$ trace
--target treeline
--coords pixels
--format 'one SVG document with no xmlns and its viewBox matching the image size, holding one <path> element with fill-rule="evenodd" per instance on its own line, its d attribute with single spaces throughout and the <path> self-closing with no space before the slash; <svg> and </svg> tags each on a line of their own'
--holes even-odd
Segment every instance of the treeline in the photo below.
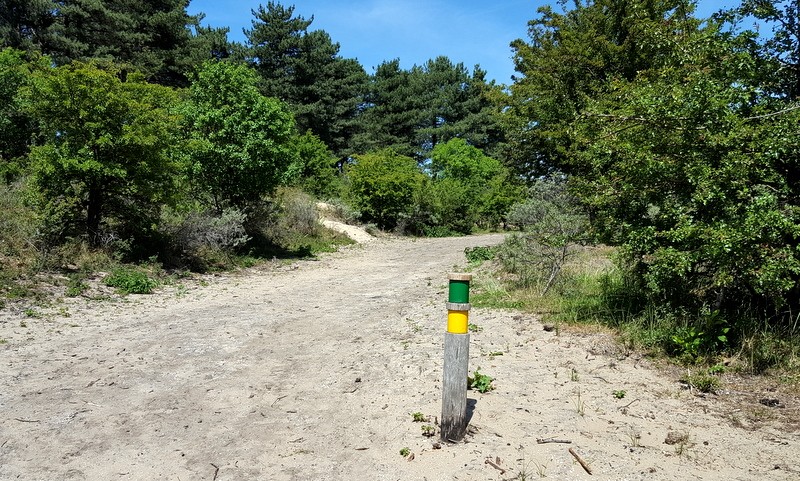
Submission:
<svg viewBox="0 0 800 481">
<path fill-rule="evenodd" d="M 540 8 L 529 24 L 529 39 L 511 43 L 518 76 L 508 88 L 487 81 L 479 66 L 471 70 L 442 56 L 405 70 L 397 59 L 384 62 L 369 75 L 356 60 L 341 57 L 338 44 L 291 8 L 273 2 L 257 7 L 243 45 L 227 41 L 227 30 L 202 26 L 202 17 L 186 14 L 187 1 L 7 1 L 0 5 L 0 176 L 0 259 L 6 272 L 22 258 L 40 259 L 65 246 L 87 246 L 135 260 L 152 256 L 198 257 L 209 251 L 253 252 L 286 239 L 280 233 L 302 224 L 310 232 L 316 224 L 310 197 L 329 200 L 377 227 L 424 235 L 444 235 L 500 226 L 510 220 L 527 231 L 512 244 L 520 266 L 541 266 L 542 242 L 563 263 L 570 242 L 600 242 L 616 246 L 619 278 L 603 280 L 604 309 L 624 319 L 656 318 L 668 321 L 653 340 L 693 354 L 743 345 L 757 331 L 780 343 L 800 325 L 800 135 L 800 38 L 797 27 L 798 1 L 744 0 L 739 7 L 698 19 L 691 0 L 586 0 Z M 555 287 L 560 267 L 549 265 L 545 290 Z"/>
<path fill-rule="evenodd" d="M 421 235 L 448 235 L 501 225 L 505 211 L 521 195 L 521 188 L 499 160 L 504 139 L 491 99 L 500 89 L 486 80 L 484 71 L 439 57 L 405 70 L 396 59 L 385 62 L 370 76 L 356 60 L 340 57 L 338 46 L 325 31 L 311 29 L 312 20 L 294 14 L 294 8 L 271 2 L 256 9 L 244 45 L 227 41 L 227 30 L 202 26 L 203 15 L 187 15 L 188 1 L 11 1 L 0 6 L 0 104 L 0 171 L 4 217 L 1 234 L 3 263 L 82 244 L 130 260 L 154 257 L 180 263 L 215 251 L 267 253 L 282 247 L 281 229 L 294 229 L 293 224 L 316 224 L 306 204 L 302 222 L 278 222 L 298 198 L 333 200 L 348 214 L 383 229 Z"/>
<path fill-rule="evenodd" d="M 622 279 L 604 284 L 605 310 L 622 323 L 626 317 L 667 327 L 654 335 L 666 348 L 692 355 L 749 346 L 753 359 L 798 359 L 784 343 L 799 331 L 800 305 L 800 67 L 797 1 L 744 0 L 740 6 L 701 20 L 694 15 L 695 2 L 683 0 L 580 1 L 562 11 L 543 6 L 529 23 L 530 40 L 513 43 L 518 77 L 510 89 L 504 122 L 515 172 L 529 179 L 545 176 L 568 179 L 566 184 L 586 212 L 594 239 L 617 246 Z M 769 336 L 780 349 L 769 350 L 752 338 Z"/>
</svg>

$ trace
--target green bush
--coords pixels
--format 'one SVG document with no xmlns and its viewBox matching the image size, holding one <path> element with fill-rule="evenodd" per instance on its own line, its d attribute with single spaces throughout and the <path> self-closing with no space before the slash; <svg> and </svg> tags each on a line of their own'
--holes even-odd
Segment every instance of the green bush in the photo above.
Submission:
<svg viewBox="0 0 800 481">
<path fill-rule="evenodd" d="M 496 248 L 491 246 L 477 246 L 475 247 L 469 247 L 465 248 L 465 254 L 467 261 L 471 264 L 476 264 L 493 259 L 495 256 Z"/>
<path fill-rule="evenodd" d="M 364 221 L 373 222 L 381 229 L 394 229 L 402 217 L 411 213 L 413 209 L 415 194 L 421 187 L 424 177 L 413 158 L 402 156 L 391 150 L 382 151 L 356 156 L 354 163 L 347 166 L 346 171 L 351 184 L 350 196 L 355 207 L 360 210 Z"/>
</svg>

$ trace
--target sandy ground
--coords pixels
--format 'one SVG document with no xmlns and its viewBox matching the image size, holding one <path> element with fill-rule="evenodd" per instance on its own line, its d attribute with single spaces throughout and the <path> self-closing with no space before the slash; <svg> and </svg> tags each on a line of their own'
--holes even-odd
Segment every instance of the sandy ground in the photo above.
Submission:
<svg viewBox="0 0 800 481">
<path fill-rule="evenodd" d="M 471 334 L 470 367 L 495 378 L 496 390 L 483 394 L 469 390 L 470 432 L 463 443 L 449 444 L 422 435 L 422 423 L 413 422 L 411 414 L 420 411 L 434 423 L 441 412 L 441 374 L 447 273 L 463 268 L 465 247 L 500 242 L 499 236 L 420 240 L 379 239 L 310 261 L 162 289 L 157 294 L 104 301 L 69 299 L 38 320 L 0 310 L 0 418 L 0 480 L 500 480 L 545 478 L 560 480 L 800 480 L 800 432 L 781 420 L 798 416 L 797 400 L 781 397 L 781 407 L 764 406 L 755 401 L 726 402 L 726 394 L 701 396 L 684 388 L 669 371 L 656 370 L 639 357 L 622 352 L 606 334 L 546 331 L 535 317 L 511 311 L 474 309 L 469 320 L 483 329 Z M 589 466 L 590 476 L 568 451 L 569 447 Z M 753 392 L 749 399 L 770 396 Z M 624 390 L 620 400 L 611 393 Z"/>
</svg>

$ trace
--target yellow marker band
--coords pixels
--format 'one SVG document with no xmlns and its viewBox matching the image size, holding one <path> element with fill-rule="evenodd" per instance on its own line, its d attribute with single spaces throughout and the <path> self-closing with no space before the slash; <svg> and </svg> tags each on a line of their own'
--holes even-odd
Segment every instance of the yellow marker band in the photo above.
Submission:
<svg viewBox="0 0 800 481">
<path fill-rule="evenodd" d="M 447 328 L 447 332 L 455 334 L 464 334 L 468 333 L 468 311 L 458 311 L 448 310 Z"/>
</svg>

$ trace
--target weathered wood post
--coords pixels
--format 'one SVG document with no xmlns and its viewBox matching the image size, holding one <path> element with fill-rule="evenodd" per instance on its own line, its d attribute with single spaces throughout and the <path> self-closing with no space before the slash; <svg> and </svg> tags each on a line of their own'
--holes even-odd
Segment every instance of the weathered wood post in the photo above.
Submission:
<svg viewBox="0 0 800 481">
<path fill-rule="evenodd" d="M 443 395 L 441 425 L 441 440 L 446 441 L 461 441 L 465 435 L 467 424 L 467 381 L 468 375 L 469 341 L 468 319 L 470 307 L 469 300 L 469 284 L 472 278 L 472 274 L 449 274 L 449 285 L 447 330 L 445 334 L 443 374 L 442 383 Z"/>
</svg>

